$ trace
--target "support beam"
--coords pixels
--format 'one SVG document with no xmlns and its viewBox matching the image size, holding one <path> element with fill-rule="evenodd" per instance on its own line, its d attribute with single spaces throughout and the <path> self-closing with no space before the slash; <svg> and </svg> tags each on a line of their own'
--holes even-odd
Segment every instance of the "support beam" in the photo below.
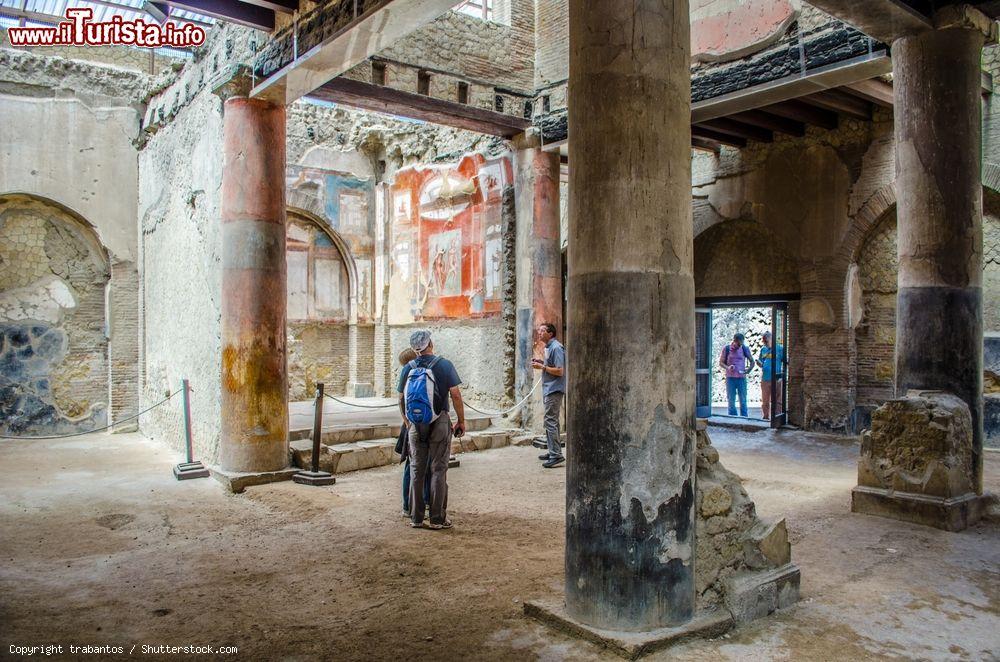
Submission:
<svg viewBox="0 0 1000 662">
<path fill-rule="evenodd" d="M 569 378 L 565 606 L 570 618 L 592 627 L 639 632 L 689 623 L 694 612 L 695 523 L 694 518 L 694 298 L 691 202 L 690 28 L 688 0 L 575 0 L 569 3 L 570 78 L 569 132 L 574 159 L 570 174 L 568 347 L 579 360 L 570 359 Z"/>
<path fill-rule="evenodd" d="M 275 25 L 274 11 L 235 0 L 161 0 L 161 4 L 193 12 L 219 20 L 269 32 L 273 30 Z"/>
<path fill-rule="evenodd" d="M 328 3 L 301 17 L 289 33 L 277 38 L 259 57 L 255 70 L 261 70 L 261 62 L 273 58 L 283 58 L 285 53 L 292 53 L 291 61 L 280 63 L 278 70 L 265 72 L 266 78 L 258 83 L 250 95 L 255 98 L 266 98 L 276 103 L 287 105 L 308 94 L 360 63 L 382 51 L 403 37 L 449 11 L 455 4 L 455 0 L 383 0 L 375 3 Z"/>
<path fill-rule="evenodd" d="M 796 75 L 692 104 L 692 122 L 698 123 L 744 111 L 769 106 L 851 83 L 887 74 L 891 71 L 892 64 L 888 55 L 882 51 L 813 70 L 804 75 Z"/>
<path fill-rule="evenodd" d="M 291 14 L 299 10 L 299 0 L 241 0 L 247 4 L 253 5 L 277 12 Z"/>
<path fill-rule="evenodd" d="M 717 154 L 721 153 L 721 147 L 720 143 L 704 138 L 696 136 L 692 136 L 692 147 L 699 150 L 711 152 Z"/>
<path fill-rule="evenodd" d="M 879 79 L 871 79 L 846 85 L 841 89 L 846 93 L 856 96 L 868 102 L 876 104 L 882 107 L 889 108 L 893 107 L 893 92 L 892 85 Z"/>
<path fill-rule="evenodd" d="M 773 142 L 773 132 L 767 129 L 765 129 L 730 118 L 716 118 L 718 119 L 708 120 L 697 125 L 700 128 L 706 128 L 737 137 L 767 143 Z"/>
<path fill-rule="evenodd" d="M 779 103 L 762 107 L 762 111 L 782 117 L 829 130 L 837 129 L 839 123 L 839 118 L 837 114 L 805 103 L 799 100 L 790 100 Z"/>
<path fill-rule="evenodd" d="M 834 90 L 829 90 L 822 92 L 802 97 L 800 101 L 833 112 L 864 121 L 869 121 L 872 117 L 872 109 L 870 103 L 862 99 Z"/>
<path fill-rule="evenodd" d="M 805 136 L 805 123 L 790 119 L 761 110 L 749 110 L 729 116 L 733 119 L 744 123 L 793 136 L 800 137 Z"/>
<path fill-rule="evenodd" d="M 930 19 L 903 0 L 809 0 L 812 6 L 840 20 L 853 26 L 862 32 L 886 44 L 890 44 L 898 38 L 919 33 L 933 28 Z"/>
<path fill-rule="evenodd" d="M 739 148 L 743 148 L 748 144 L 746 139 L 734 136 L 698 125 L 692 125 L 691 130 L 692 136 L 712 141 L 719 144 Z"/>
<path fill-rule="evenodd" d="M 532 125 L 530 120 L 467 105 L 345 78 L 335 78 L 313 91 L 308 97 L 346 105 L 364 110 L 384 113 L 509 138 L 524 132 Z"/>
</svg>

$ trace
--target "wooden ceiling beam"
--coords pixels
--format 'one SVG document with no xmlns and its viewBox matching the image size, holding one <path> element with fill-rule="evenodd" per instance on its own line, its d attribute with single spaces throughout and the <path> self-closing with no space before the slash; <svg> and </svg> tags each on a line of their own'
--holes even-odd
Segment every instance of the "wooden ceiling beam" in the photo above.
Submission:
<svg viewBox="0 0 1000 662">
<path fill-rule="evenodd" d="M 876 78 L 874 78 L 846 85 L 839 89 L 846 93 L 883 107 L 889 108 L 893 108 L 893 89 L 891 84 Z"/>
<path fill-rule="evenodd" d="M 806 103 L 833 112 L 864 121 L 870 121 L 872 117 L 872 106 L 870 102 L 836 90 L 827 90 L 800 98 Z"/>
<path fill-rule="evenodd" d="M 756 109 L 733 114 L 730 118 L 774 132 L 778 132 L 793 136 L 800 137 L 805 136 L 805 126 L 803 122 L 791 119 Z"/>
<path fill-rule="evenodd" d="M 728 117 L 722 117 L 698 123 L 698 126 L 700 126 L 736 137 L 768 143 L 773 142 L 773 132 L 767 129 L 744 123 Z"/>
<path fill-rule="evenodd" d="M 805 103 L 799 100 L 789 100 L 763 107 L 759 110 L 776 115 L 829 130 L 836 129 L 839 123 L 839 117 L 836 113 Z"/>
<path fill-rule="evenodd" d="M 695 124 L 692 128 L 692 137 L 702 138 L 716 143 L 733 147 L 742 148 L 746 147 L 748 140 L 717 131 Z"/>
</svg>

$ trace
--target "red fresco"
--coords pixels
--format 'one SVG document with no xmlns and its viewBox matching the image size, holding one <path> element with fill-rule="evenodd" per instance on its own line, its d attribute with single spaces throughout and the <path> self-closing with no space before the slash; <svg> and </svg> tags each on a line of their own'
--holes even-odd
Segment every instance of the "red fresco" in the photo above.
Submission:
<svg viewBox="0 0 1000 662">
<path fill-rule="evenodd" d="M 502 267 L 501 212 L 503 188 L 514 180 L 509 158 L 488 160 L 479 153 L 464 156 L 457 165 L 408 168 L 397 173 L 392 189 L 393 200 L 391 249 L 394 269 L 410 269 L 407 284 L 413 320 L 456 319 L 495 316 L 501 312 L 502 300 L 499 271 Z M 412 264 L 404 246 L 416 246 L 418 259 Z M 409 199 L 409 210 L 403 200 Z"/>
</svg>

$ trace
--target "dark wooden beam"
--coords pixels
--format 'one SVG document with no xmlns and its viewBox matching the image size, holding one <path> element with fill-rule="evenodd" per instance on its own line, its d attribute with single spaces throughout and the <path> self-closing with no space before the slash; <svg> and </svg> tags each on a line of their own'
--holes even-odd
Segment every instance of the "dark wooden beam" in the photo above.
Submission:
<svg viewBox="0 0 1000 662">
<path fill-rule="evenodd" d="M 162 4 L 208 16 L 219 20 L 269 32 L 274 30 L 275 18 L 273 10 L 234 0 L 162 0 Z"/>
<path fill-rule="evenodd" d="M 293 13 L 299 9 L 299 4 L 298 0 L 243 0 L 245 3 L 284 13 Z"/>
<path fill-rule="evenodd" d="M 801 137 L 805 135 L 805 125 L 804 123 L 783 117 L 760 110 L 755 109 L 733 114 L 730 117 L 741 122 L 752 125 L 772 131 L 794 136 Z"/>
<path fill-rule="evenodd" d="M 789 100 L 782 102 L 762 107 L 760 110 L 789 119 L 830 130 L 836 129 L 839 123 L 838 115 L 834 112 L 828 111 L 797 100 Z"/>
<path fill-rule="evenodd" d="M 720 143 L 704 138 L 692 135 L 692 148 L 719 154 L 721 150 Z"/>
<path fill-rule="evenodd" d="M 531 126 L 531 121 L 518 117 L 480 108 L 349 79 L 338 77 L 324 84 L 306 96 L 370 111 L 385 113 L 488 134 L 510 138 L 523 132 Z"/>
<path fill-rule="evenodd" d="M 748 140 L 734 136 L 707 128 L 699 125 L 695 125 L 691 128 L 693 140 L 695 137 L 709 140 L 720 144 L 740 148 L 745 148 Z"/>
<path fill-rule="evenodd" d="M 772 131 L 738 121 L 728 117 L 718 118 L 698 123 L 699 126 L 737 137 L 760 142 L 773 142 L 773 133 Z"/>
<path fill-rule="evenodd" d="M 846 93 L 883 107 L 892 108 L 893 104 L 893 90 L 892 85 L 881 80 L 874 78 L 846 85 L 838 89 Z"/>
<path fill-rule="evenodd" d="M 872 106 L 869 102 L 836 90 L 828 90 L 800 98 L 802 101 L 820 108 L 865 121 L 872 120 Z"/>
</svg>

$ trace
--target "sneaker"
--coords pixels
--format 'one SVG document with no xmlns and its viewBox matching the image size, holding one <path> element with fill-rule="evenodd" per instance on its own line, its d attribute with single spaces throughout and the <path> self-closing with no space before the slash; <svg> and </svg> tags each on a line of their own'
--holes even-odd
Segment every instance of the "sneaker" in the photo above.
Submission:
<svg viewBox="0 0 1000 662">
<path fill-rule="evenodd" d="M 427 528 L 434 530 L 450 529 L 453 528 L 453 524 L 449 519 L 444 522 L 439 524 L 431 523 L 427 524 Z"/>
<path fill-rule="evenodd" d="M 409 519 L 411 518 L 411 514 L 409 510 L 405 509 L 401 511 L 402 517 Z"/>
<path fill-rule="evenodd" d="M 546 461 L 550 459 L 551 457 L 549 453 L 545 453 L 538 456 L 538 460 Z"/>
<path fill-rule="evenodd" d="M 424 526 L 423 522 L 412 522 L 411 520 L 410 524 L 411 528 L 424 528 Z"/>
<path fill-rule="evenodd" d="M 565 461 L 564 456 L 557 456 L 550 459 L 543 463 L 543 468 L 553 468 Z"/>
</svg>

